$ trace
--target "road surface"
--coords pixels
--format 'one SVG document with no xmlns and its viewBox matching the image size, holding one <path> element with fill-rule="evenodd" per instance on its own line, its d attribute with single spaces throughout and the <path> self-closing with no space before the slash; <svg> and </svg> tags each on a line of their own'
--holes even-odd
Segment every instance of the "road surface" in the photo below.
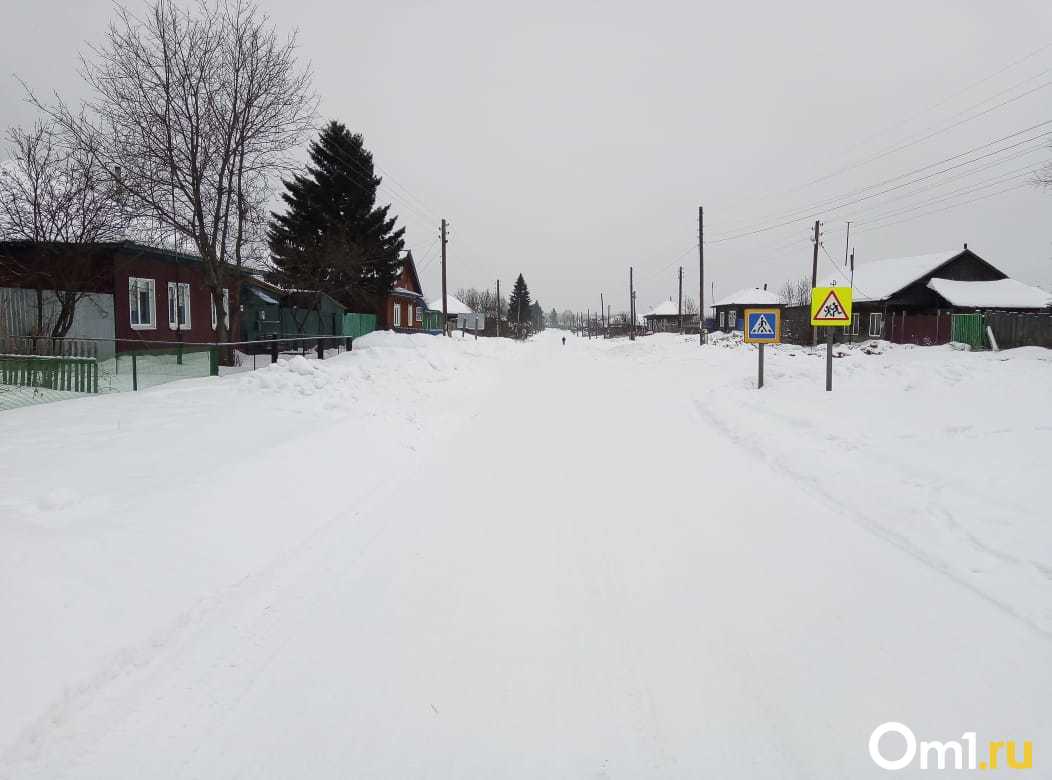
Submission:
<svg viewBox="0 0 1052 780">
<path fill-rule="evenodd" d="M 877 532 L 798 477 L 801 467 L 821 477 L 821 463 L 784 469 L 723 427 L 685 363 L 637 350 L 549 338 L 522 347 L 441 444 L 417 448 L 351 505 L 330 485 L 331 515 L 310 534 L 180 619 L 128 663 L 70 695 L 68 705 L 9 747 L 0 768 L 9 777 L 208 778 L 837 778 L 883 777 L 866 752 L 871 731 L 886 720 L 906 722 L 921 739 L 957 739 L 967 730 L 983 739 L 1036 739 L 1036 760 L 1044 764 L 1049 739 L 1050 641 L 1048 634 Z M 352 418 L 327 432 L 353 439 L 357 422 Z M 897 776 L 932 776 L 913 767 Z"/>
</svg>

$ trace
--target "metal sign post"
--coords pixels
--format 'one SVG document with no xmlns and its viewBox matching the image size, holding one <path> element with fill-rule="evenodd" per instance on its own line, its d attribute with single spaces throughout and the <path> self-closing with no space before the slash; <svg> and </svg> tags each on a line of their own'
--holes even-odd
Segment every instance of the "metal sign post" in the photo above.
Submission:
<svg viewBox="0 0 1052 780">
<path fill-rule="evenodd" d="M 757 389 L 762 388 L 764 383 L 764 345 L 771 343 L 781 343 L 781 310 L 776 308 L 757 308 L 744 310 L 744 327 L 743 336 L 745 343 L 754 343 L 758 345 L 758 374 Z"/>
<path fill-rule="evenodd" d="M 853 291 L 851 287 L 838 287 L 834 285 L 829 287 L 816 287 L 812 290 L 811 313 L 811 326 L 827 328 L 826 383 L 826 392 L 832 389 L 833 327 L 849 327 L 852 320 Z"/>
</svg>

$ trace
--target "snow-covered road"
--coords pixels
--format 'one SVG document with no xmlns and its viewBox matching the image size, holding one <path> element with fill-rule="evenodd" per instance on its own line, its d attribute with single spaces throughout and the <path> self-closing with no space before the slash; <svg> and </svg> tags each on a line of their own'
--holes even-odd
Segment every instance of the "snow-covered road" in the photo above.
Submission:
<svg viewBox="0 0 1052 780">
<path fill-rule="evenodd" d="M 1026 489 L 1041 467 L 996 460 L 1021 447 L 1045 460 L 1052 433 L 1046 412 L 1052 363 L 1039 355 L 1003 362 L 948 351 L 846 358 L 835 399 L 822 393 L 820 359 L 772 350 L 765 396 L 750 389 L 753 361 L 744 348 L 697 347 L 670 335 L 635 342 L 591 342 L 544 333 L 530 344 L 379 336 L 365 348 L 320 367 L 295 364 L 211 383 L 204 380 L 144 394 L 20 410 L 0 420 L 8 484 L 3 511 L 2 682 L 13 694 L 0 705 L 0 777 L 837 778 L 882 777 L 866 751 L 870 732 L 883 721 L 904 721 L 923 739 L 1034 739 L 1036 777 L 1044 776 L 1052 729 L 1052 553 L 1046 483 Z M 938 399 L 957 392 L 956 430 L 935 457 Z M 106 463 L 132 468 L 148 460 L 128 483 L 131 498 L 99 484 Z M 982 393 L 1009 393 L 1035 415 L 983 407 Z M 168 436 L 168 455 L 137 448 L 138 434 Z M 45 463 L 79 473 L 51 482 L 36 476 Z M 61 437 L 40 431 L 49 411 L 66 423 Z M 952 381 L 953 371 L 969 372 L 968 390 Z M 198 455 L 194 437 L 205 437 L 211 451 Z M 916 382 L 934 374 L 929 395 Z"/>
</svg>

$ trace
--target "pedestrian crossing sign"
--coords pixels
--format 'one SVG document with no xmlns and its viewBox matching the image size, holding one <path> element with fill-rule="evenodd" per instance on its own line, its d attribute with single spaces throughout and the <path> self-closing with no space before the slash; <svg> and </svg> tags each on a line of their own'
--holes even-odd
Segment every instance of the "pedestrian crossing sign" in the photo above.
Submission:
<svg viewBox="0 0 1052 780">
<path fill-rule="evenodd" d="M 812 289 L 811 312 L 811 326 L 850 326 L 852 319 L 852 287 L 817 287 Z"/>
<path fill-rule="evenodd" d="M 746 309 L 744 313 L 745 322 L 744 339 L 745 343 L 781 343 L 781 311 L 776 308 L 757 308 L 755 309 Z"/>
</svg>

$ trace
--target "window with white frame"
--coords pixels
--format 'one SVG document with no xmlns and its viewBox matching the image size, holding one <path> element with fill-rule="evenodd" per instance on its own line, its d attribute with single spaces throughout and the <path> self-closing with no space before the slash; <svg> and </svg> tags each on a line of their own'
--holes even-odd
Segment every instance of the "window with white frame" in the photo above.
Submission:
<svg viewBox="0 0 1052 780">
<path fill-rule="evenodd" d="M 189 330 L 191 326 L 190 313 L 190 284 L 170 282 L 167 284 L 168 298 L 168 319 L 170 330 Z"/>
<path fill-rule="evenodd" d="M 869 337 L 879 337 L 882 335 L 883 323 L 883 314 L 878 312 L 870 313 L 869 332 Z"/>
<path fill-rule="evenodd" d="M 733 330 L 736 326 L 736 310 L 732 309 L 727 311 L 727 326 L 728 330 Z"/>
<path fill-rule="evenodd" d="M 422 317 L 423 307 L 418 305 L 415 310 L 415 321 L 418 323 L 422 323 Z"/>
<path fill-rule="evenodd" d="M 155 280 L 130 277 L 129 282 L 129 314 L 131 328 L 136 330 L 147 329 L 156 329 L 156 299 Z"/>
<path fill-rule="evenodd" d="M 229 331 L 230 323 L 230 313 L 229 290 L 223 287 L 222 296 L 224 315 L 224 325 Z M 214 298 L 214 294 L 210 294 L 211 312 L 211 326 L 213 330 L 217 330 L 218 320 L 217 309 Z M 265 319 L 265 313 L 260 311 L 261 319 Z"/>
<path fill-rule="evenodd" d="M 396 301 L 393 304 L 393 318 L 392 323 L 393 327 L 401 327 L 401 306 L 400 302 Z"/>
<path fill-rule="evenodd" d="M 408 326 L 412 326 L 414 319 L 414 308 L 413 304 L 408 304 L 408 308 L 407 323 Z"/>
<path fill-rule="evenodd" d="M 724 312 L 719 312 L 718 317 L 718 326 L 721 330 L 724 328 L 725 316 Z"/>
<path fill-rule="evenodd" d="M 844 334 L 856 336 L 859 335 L 860 325 L 860 314 L 855 312 L 852 316 L 852 325 L 844 327 Z"/>
</svg>

